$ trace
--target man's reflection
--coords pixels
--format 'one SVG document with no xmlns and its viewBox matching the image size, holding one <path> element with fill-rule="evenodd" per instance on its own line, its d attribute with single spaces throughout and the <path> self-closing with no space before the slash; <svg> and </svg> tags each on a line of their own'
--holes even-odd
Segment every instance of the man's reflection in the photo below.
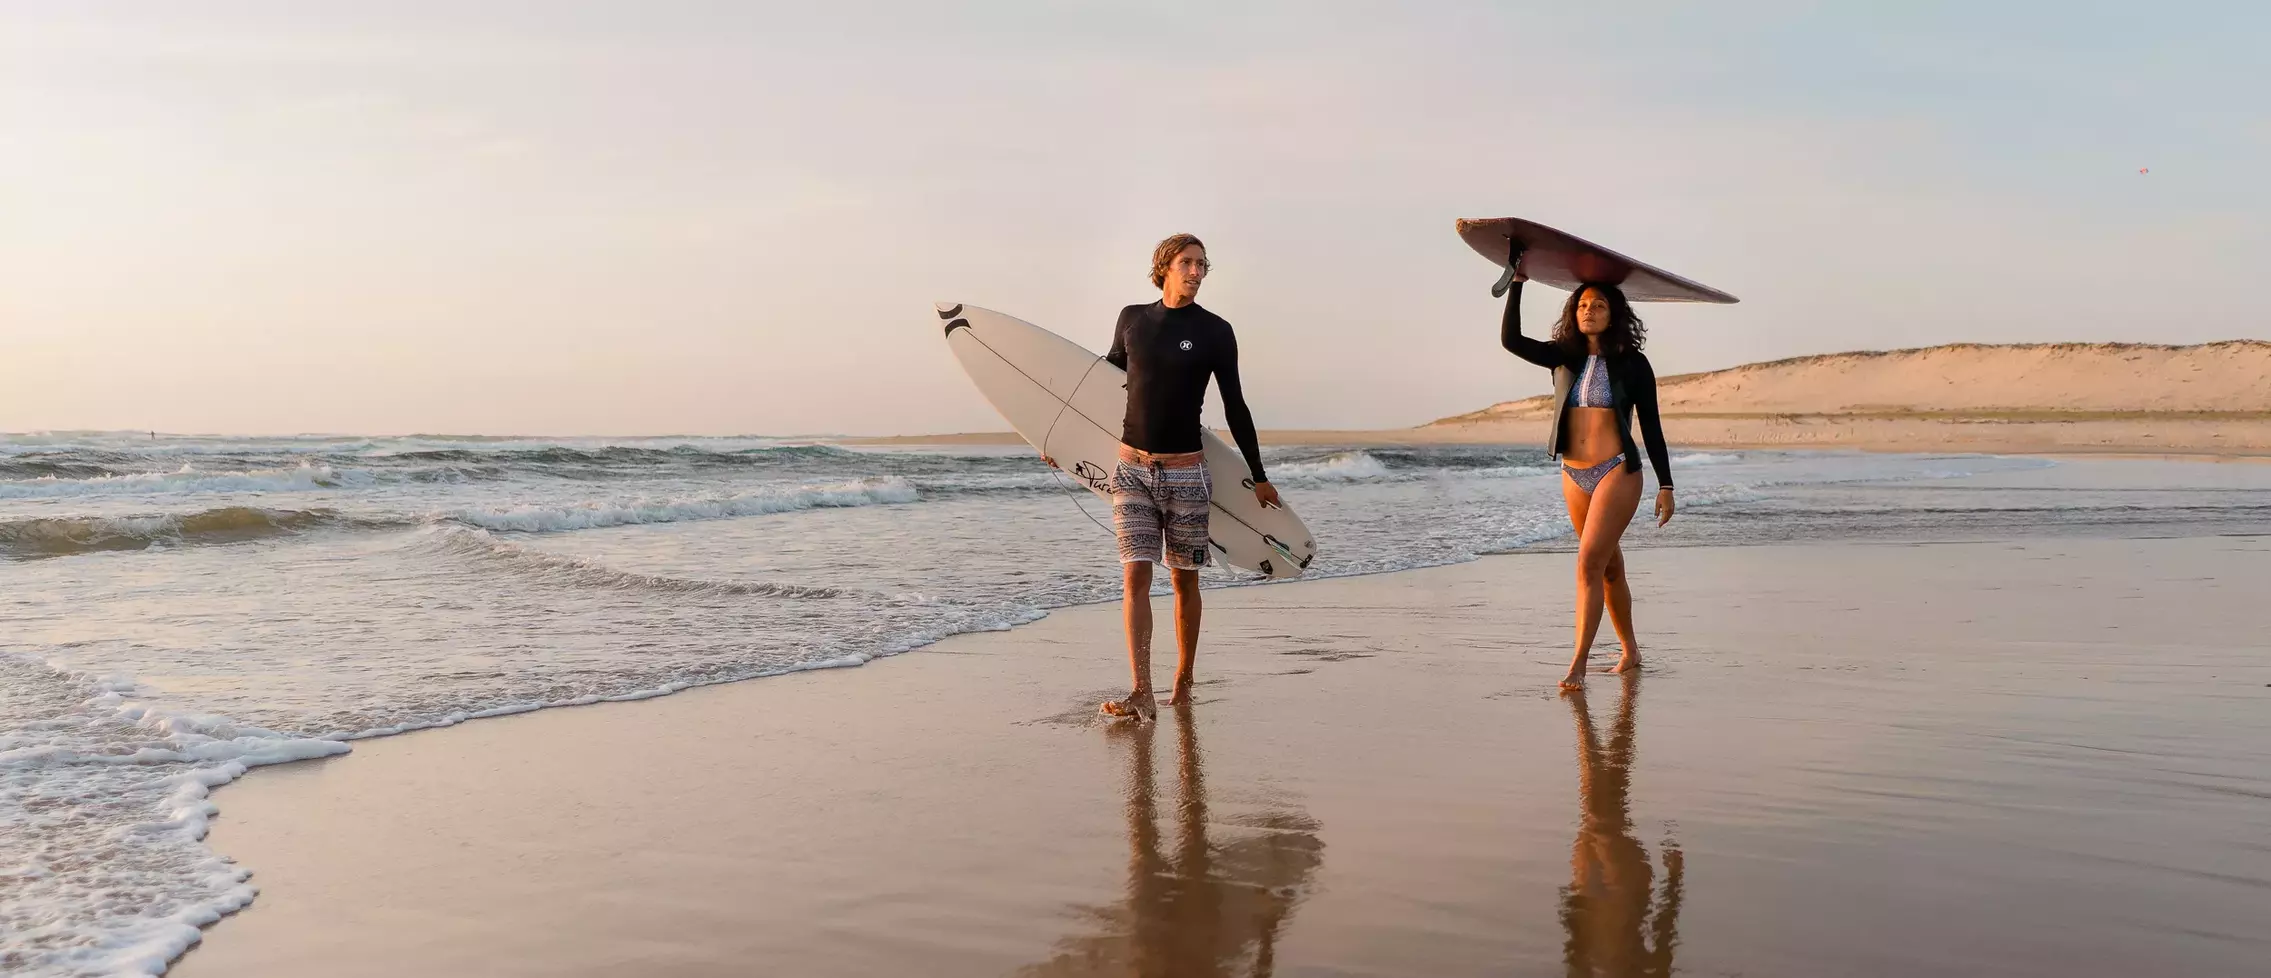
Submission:
<svg viewBox="0 0 2271 978">
<path fill-rule="evenodd" d="M 1101 933 L 1066 940 L 1052 961 L 1023 970 L 1027 976 L 1268 976 L 1274 971 L 1274 943 L 1295 906 L 1305 897 L 1323 855 L 1318 822 L 1299 812 L 1269 809 L 1215 822 L 1209 811 L 1192 709 L 1172 710 L 1177 743 L 1173 844 L 1162 838 L 1155 771 L 1153 723 L 1111 731 L 1129 762 L 1127 813 L 1130 856 L 1125 900 L 1118 905 L 1083 910 L 1098 921 Z"/>
<path fill-rule="evenodd" d="M 1656 891 L 1653 867 L 1646 849 L 1634 838 L 1628 798 L 1634 751 L 1635 715 L 1640 682 L 1638 672 L 1624 675 L 1621 700 L 1607 745 L 1600 743 L 1582 690 L 1567 696 L 1575 716 L 1583 819 L 1573 848 L 1572 881 L 1562 890 L 1561 917 L 1566 930 L 1565 959 L 1568 975 L 1663 976 L 1671 974 L 1683 888 L 1684 854 L 1669 838 L 1663 845 L 1664 881 L 1660 892 Z"/>
</svg>

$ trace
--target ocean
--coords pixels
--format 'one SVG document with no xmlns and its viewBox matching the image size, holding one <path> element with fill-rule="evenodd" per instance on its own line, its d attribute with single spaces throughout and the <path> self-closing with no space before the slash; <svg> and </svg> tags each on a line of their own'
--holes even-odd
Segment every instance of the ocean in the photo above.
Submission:
<svg viewBox="0 0 2271 978">
<path fill-rule="evenodd" d="M 256 766 L 346 753 L 354 740 L 541 708 L 650 697 L 701 685 L 872 663 L 958 633 L 1012 628 L 1061 607 L 1115 599 L 1119 586 L 1105 506 L 1022 450 L 869 448 L 822 439 L 739 438 L 211 437 L 65 432 L 0 436 L 0 839 L 0 972 L 42 975 L 142 973 L 160 968 L 212 921 L 253 899 L 248 873 L 204 846 L 211 790 Z M 1896 544 L 2059 536 L 2180 536 L 2271 533 L 2271 466 L 2161 461 L 1716 451 L 1675 453 L 1681 514 L 1668 528 L 1634 524 L 1627 548 L 1867 540 Z M 1533 447 L 1436 446 L 1391 448 L 1286 447 L 1267 452 L 1273 478 L 1319 536 L 1311 577 L 1383 573 L 1571 544 L 1551 461 Z M 1255 586 L 1250 575 L 1210 568 L 1210 587 Z"/>
</svg>

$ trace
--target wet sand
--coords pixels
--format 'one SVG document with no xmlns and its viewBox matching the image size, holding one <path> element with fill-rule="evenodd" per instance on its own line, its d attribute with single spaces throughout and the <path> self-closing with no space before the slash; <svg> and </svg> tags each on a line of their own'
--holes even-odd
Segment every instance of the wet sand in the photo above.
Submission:
<svg viewBox="0 0 2271 978">
<path fill-rule="evenodd" d="M 258 771 L 219 792 L 215 847 L 255 870 L 262 896 L 176 965 L 175 975 L 1482 975 L 1486 974 L 2001 975 L 2260 974 L 2271 943 L 2271 672 L 2263 597 L 2271 537 L 1666 549 L 1630 555 L 1650 670 L 1635 682 L 1595 674 L 1581 697 L 1555 695 L 1566 647 L 1569 555 L 1544 552 L 1408 573 L 1210 592 L 1200 704 L 1145 728 L 1106 727 L 1091 712 L 1125 680 L 1114 607 L 1075 608 L 1011 632 L 966 636 L 863 668 L 765 679 L 636 703 L 540 712 L 360 744 L 351 756 Z"/>
</svg>

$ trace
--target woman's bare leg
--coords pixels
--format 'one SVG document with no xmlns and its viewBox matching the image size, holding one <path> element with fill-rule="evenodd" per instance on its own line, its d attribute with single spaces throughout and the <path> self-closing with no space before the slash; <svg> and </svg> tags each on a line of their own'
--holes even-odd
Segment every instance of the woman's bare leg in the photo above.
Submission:
<svg viewBox="0 0 2271 978">
<path fill-rule="evenodd" d="M 1607 592 L 1607 614 L 1622 647 L 1622 656 L 1612 672 L 1621 673 L 1640 668 L 1641 661 L 1632 614 L 1632 595 L 1620 545 L 1615 549 L 1606 572 Z"/>
<path fill-rule="evenodd" d="M 1560 685 L 1572 689 L 1583 681 L 1589 652 L 1598 630 L 1608 590 L 1607 572 L 1612 559 L 1617 555 L 1621 536 L 1636 511 L 1643 479 L 1619 466 L 1604 477 L 1590 497 L 1579 538 L 1575 620 L 1575 650 L 1569 671 Z M 1565 503 L 1569 492 L 1577 491 L 1565 476 Z"/>
</svg>

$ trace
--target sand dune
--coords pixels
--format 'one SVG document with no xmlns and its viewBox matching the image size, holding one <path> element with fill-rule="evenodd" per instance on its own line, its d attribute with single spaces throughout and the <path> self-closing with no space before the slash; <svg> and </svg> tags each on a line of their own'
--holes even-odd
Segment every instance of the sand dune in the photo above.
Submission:
<svg viewBox="0 0 2271 978">
<path fill-rule="evenodd" d="M 2145 414 L 2180 414 L 2271 417 L 2271 342 L 2239 340 L 2188 346 L 2105 344 L 1953 345 L 1883 352 L 1855 352 L 1794 358 L 1661 378 L 1659 393 L 1665 415 L 2001 416 L 2023 421 L 2045 416 L 2104 418 Z M 1434 426 L 1459 425 L 1545 415 L 1548 397 L 1541 395 L 1434 422 Z"/>
<path fill-rule="evenodd" d="M 2241 340 L 2186 346 L 2119 344 L 1950 345 L 1918 349 L 1809 356 L 1660 379 L 1667 438 L 1676 445 L 2021 453 L 2114 452 L 2249 455 L 2271 453 L 2271 342 Z M 1542 442 L 1548 395 L 1502 403 L 1420 427 L 1418 440 Z"/>
</svg>

